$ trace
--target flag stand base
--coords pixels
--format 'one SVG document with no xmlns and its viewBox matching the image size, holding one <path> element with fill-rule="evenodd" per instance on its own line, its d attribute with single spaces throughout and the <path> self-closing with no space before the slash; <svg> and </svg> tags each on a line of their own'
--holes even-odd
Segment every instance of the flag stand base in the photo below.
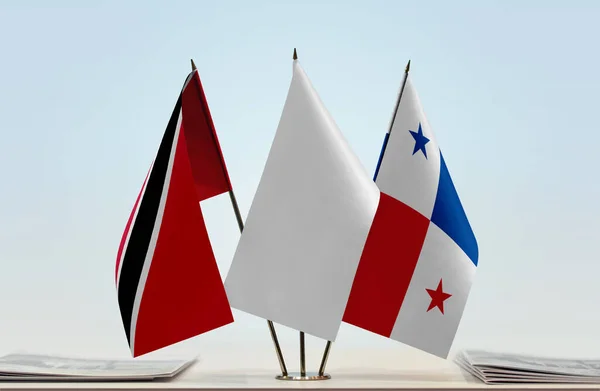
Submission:
<svg viewBox="0 0 600 391">
<path fill-rule="evenodd" d="M 277 375 L 276 378 L 277 380 L 300 381 L 326 380 L 331 379 L 330 375 L 325 373 L 321 375 L 317 373 L 307 373 L 304 375 L 298 372 L 293 373 L 289 373 L 286 375 Z"/>
<path fill-rule="evenodd" d="M 331 376 L 325 372 L 325 368 L 329 354 L 331 345 L 331 341 L 328 341 L 324 352 L 320 367 L 318 372 L 306 373 L 305 356 L 305 337 L 304 332 L 300 332 L 300 372 L 296 372 L 288 373 L 285 364 L 281 365 L 282 370 L 282 374 L 276 376 L 276 380 L 297 381 L 315 381 L 331 379 Z"/>
</svg>

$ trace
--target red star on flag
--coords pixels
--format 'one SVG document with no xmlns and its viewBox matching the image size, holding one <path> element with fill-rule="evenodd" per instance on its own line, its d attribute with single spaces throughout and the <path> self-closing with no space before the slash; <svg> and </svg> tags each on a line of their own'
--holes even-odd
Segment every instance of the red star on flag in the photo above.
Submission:
<svg viewBox="0 0 600 391">
<path fill-rule="evenodd" d="M 443 292 L 442 284 L 442 280 L 441 278 L 436 289 L 437 290 L 425 289 L 431 298 L 431 302 L 427 310 L 428 313 L 431 310 L 436 307 L 440 310 L 443 315 L 444 313 L 444 301 L 453 295 Z"/>
</svg>

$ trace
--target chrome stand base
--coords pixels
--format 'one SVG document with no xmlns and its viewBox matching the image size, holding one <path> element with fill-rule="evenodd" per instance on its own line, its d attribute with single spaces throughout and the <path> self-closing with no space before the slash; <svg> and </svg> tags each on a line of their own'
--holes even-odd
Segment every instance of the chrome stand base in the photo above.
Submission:
<svg viewBox="0 0 600 391">
<path fill-rule="evenodd" d="M 326 380 L 331 379 L 331 376 L 325 372 L 322 376 L 317 373 L 312 373 L 308 372 L 303 377 L 302 374 L 298 372 L 293 372 L 286 375 L 277 375 L 276 378 L 277 380 L 300 381 Z"/>
</svg>

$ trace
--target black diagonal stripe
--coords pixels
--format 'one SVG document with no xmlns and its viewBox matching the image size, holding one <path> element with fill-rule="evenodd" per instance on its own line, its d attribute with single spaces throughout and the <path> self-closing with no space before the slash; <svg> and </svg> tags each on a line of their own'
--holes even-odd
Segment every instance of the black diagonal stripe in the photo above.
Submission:
<svg viewBox="0 0 600 391">
<path fill-rule="evenodd" d="M 129 344 L 131 345 L 130 335 L 132 316 L 135 298 L 142 271 L 149 247 L 157 216 L 168 168 L 171 152 L 174 147 L 174 140 L 179 113 L 181 108 L 182 96 L 180 95 L 164 134 L 142 199 L 139 208 L 137 216 L 131 229 L 131 233 L 122 263 L 118 292 L 118 300 L 123 324 Z"/>
</svg>

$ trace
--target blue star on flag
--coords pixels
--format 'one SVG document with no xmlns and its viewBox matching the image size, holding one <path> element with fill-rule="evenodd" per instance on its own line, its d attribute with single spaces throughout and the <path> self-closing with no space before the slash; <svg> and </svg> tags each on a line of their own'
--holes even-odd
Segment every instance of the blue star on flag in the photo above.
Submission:
<svg viewBox="0 0 600 391">
<path fill-rule="evenodd" d="M 413 156 L 417 151 L 421 150 L 427 160 L 427 155 L 425 146 L 430 140 L 426 137 L 423 134 L 421 123 L 419 123 L 418 129 L 418 133 L 411 130 L 409 130 L 415 141 L 415 147 L 414 145 Z"/>
</svg>

